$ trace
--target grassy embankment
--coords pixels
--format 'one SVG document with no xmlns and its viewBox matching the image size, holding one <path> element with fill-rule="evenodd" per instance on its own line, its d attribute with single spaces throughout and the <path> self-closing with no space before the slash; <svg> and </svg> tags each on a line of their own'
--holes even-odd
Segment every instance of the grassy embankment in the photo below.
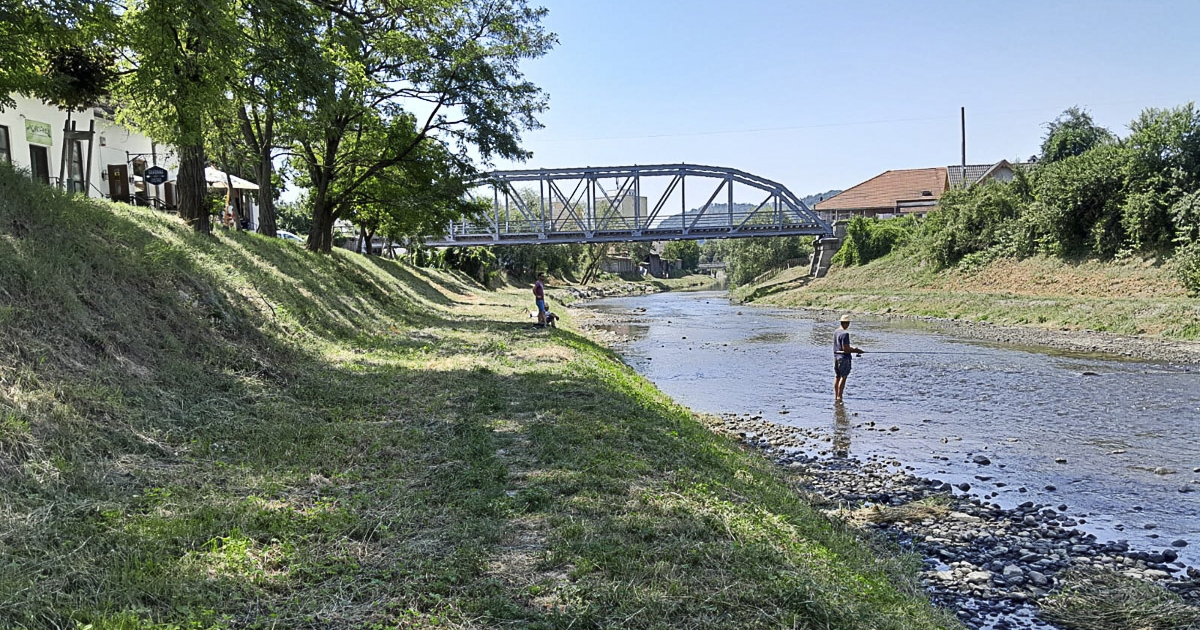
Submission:
<svg viewBox="0 0 1200 630">
<path fill-rule="evenodd" d="M 482 627 L 897 628 L 955 627 L 946 615 L 931 609 L 911 580 L 912 560 L 882 552 L 801 500 L 783 471 L 711 432 L 602 349 L 568 330 L 539 331 L 528 328 L 526 291 L 484 293 L 462 278 L 346 254 L 319 257 L 280 240 L 237 233 L 196 237 L 173 218 L 140 209 L 67 199 L 4 171 L 0 174 L 0 627 L 113 629 Z"/>
<path fill-rule="evenodd" d="M 936 272 L 915 265 L 902 250 L 863 266 L 831 269 L 826 278 L 806 282 L 801 271 L 787 272 L 756 286 L 739 288 L 734 295 L 767 304 L 864 312 L 927 316 L 1011 325 L 1060 329 L 1106 331 L 1120 334 L 1160 336 L 1171 339 L 1200 339 L 1200 301 L 1189 297 L 1168 268 L 1142 259 L 1108 263 L 1092 261 L 1070 262 L 1044 257 L 1022 260 L 1000 259 L 979 270 L 967 271 L 954 269 Z"/>
</svg>

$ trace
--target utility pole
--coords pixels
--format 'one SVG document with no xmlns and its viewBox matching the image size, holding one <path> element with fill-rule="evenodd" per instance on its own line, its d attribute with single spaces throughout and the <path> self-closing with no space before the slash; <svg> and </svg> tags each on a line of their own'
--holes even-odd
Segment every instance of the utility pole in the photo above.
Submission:
<svg viewBox="0 0 1200 630">
<path fill-rule="evenodd" d="M 962 182 L 963 188 L 967 187 L 966 175 L 967 165 L 966 133 L 965 114 L 965 105 L 961 109 L 961 126 L 962 148 L 961 168 Z"/>
</svg>

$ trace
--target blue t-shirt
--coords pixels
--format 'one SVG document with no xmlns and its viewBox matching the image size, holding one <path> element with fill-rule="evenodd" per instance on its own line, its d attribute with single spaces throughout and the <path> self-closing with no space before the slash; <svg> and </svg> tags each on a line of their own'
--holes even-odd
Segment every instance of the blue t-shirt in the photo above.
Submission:
<svg viewBox="0 0 1200 630">
<path fill-rule="evenodd" d="M 834 348 L 835 354 L 849 356 L 850 353 L 842 350 L 843 346 L 850 346 L 850 336 L 848 330 L 839 330 L 835 333 Z"/>
</svg>

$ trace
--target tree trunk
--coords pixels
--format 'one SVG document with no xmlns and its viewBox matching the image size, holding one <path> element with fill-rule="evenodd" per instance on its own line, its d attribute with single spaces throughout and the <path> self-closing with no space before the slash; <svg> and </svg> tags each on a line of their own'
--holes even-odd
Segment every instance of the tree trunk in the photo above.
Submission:
<svg viewBox="0 0 1200 630">
<path fill-rule="evenodd" d="M 334 216 L 319 199 L 314 205 L 312 224 L 307 243 L 307 249 L 314 252 L 331 253 L 332 249 Z"/>
<path fill-rule="evenodd" d="M 277 236 L 277 225 L 272 180 L 273 167 L 270 149 L 266 149 L 260 161 L 255 167 L 255 173 L 258 180 L 259 189 L 256 194 L 259 211 L 259 223 L 257 229 L 258 233 L 272 237 Z"/>
<path fill-rule="evenodd" d="M 258 180 L 259 189 L 256 194 L 259 208 L 259 224 L 257 230 L 260 234 L 273 237 L 277 235 L 277 223 L 274 202 L 273 182 L 272 178 L 274 167 L 272 159 L 272 154 L 274 147 L 274 119 L 275 115 L 273 107 L 268 106 L 265 115 L 266 119 L 263 125 L 261 141 L 257 147 L 259 161 L 255 167 L 255 173 Z"/>
<path fill-rule="evenodd" d="M 370 239 L 370 235 L 366 228 L 360 228 L 359 245 L 357 249 L 358 253 L 361 253 L 366 256 L 371 256 Z"/>
<path fill-rule="evenodd" d="M 197 145 L 185 145 L 179 147 L 180 163 L 177 179 L 177 198 L 180 217 L 198 233 L 209 233 L 211 229 L 209 209 L 206 200 L 207 187 L 204 174 L 205 164 L 205 153 L 203 144 Z"/>
</svg>

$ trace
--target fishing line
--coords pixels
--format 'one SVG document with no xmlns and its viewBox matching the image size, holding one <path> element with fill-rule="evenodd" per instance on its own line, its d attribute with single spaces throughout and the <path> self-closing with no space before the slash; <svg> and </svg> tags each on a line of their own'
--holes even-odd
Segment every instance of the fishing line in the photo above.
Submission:
<svg viewBox="0 0 1200 630">
<path fill-rule="evenodd" d="M 865 351 L 861 354 L 934 354 L 957 355 L 976 355 L 991 354 L 986 352 L 947 351 Z"/>
</svg>

